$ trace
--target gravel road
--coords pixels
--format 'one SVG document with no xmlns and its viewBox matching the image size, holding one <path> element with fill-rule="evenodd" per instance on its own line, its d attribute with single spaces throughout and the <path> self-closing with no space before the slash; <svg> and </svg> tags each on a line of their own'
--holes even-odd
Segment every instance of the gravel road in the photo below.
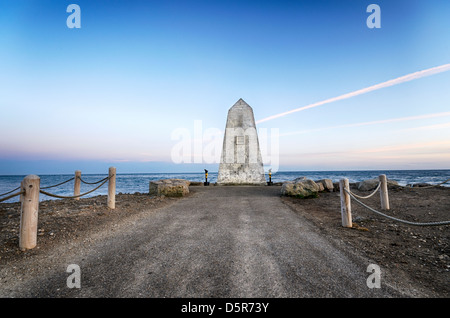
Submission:
<svg viewBox="0 0 450 318">
<path fill-rule="evenodd" d="M 279 187 L 227 186 L 194 187 L 190 195 L 156 210 L 137 214 L 126 221 L 104 229 L 79 242 L 58 247 L 42 255 L 35 256 L 34 266 L 19 274 L 8 266 L 1 271 L 5 282 L 0 288 L 0 297 L 178 297 L 225 297 L 236 298 L 247 297 L 409 297 L 410 286 L 402 286 L 390 280 L 389 275 L 381 274 L 381 288 L 368 288 L 367 283 L 369 261 L 355 254 L 342 243 L 329 237 L 320 236 L 314 225 L 283 203 L 279 196 Z M 67 279 L 71 273 L 66 272 L 69 264 L 78 264 L 81 274 L 81 288 L 67 288 Z"/>
</svg>

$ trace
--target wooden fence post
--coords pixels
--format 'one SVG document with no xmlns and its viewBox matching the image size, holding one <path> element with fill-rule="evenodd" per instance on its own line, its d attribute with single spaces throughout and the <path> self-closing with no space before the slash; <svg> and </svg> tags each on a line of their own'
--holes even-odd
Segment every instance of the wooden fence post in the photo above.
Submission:
<svg viewBox="0 0 450 318">
<path fill-rule="evenodd" d="M 350 181 L 346 178 L 339 180 L 340 192 L 341 204 L 341 208 L 342 226 L 345 227 L 352 227 L 351 203 L 351 199 L 349 194 L 343 189 L 345 189 L 350 192 L 349 182 Z"/>
<path fill-rule="evenodd" d="M 80 195 L 81 179 L 81 172 L 80 170 L 76 170 L 75 172 L 74 189 L 74 196 Z M 81 198 L 77 197 L 79 198 L 75 198 L 75 200 L 79 200 Z"/>
<path fill-rule="evenodd" d="M 380 183 L 381 181 L 380 190 L 380 195 L 381 205 L 381 209 L 385 210 L 389 210 L 390 209 L 388 193 L 387 180 L 386 175 L 380 175 L 379 178 Z"/>
<path fill-rule="evenodd" d="M 21 189 L 23 192 L 20 197 L 21 207 L 20 221 L 19 238 L 19 248 L 23 251 L 34 248 L 37 243 L 37 233 L 38 217 L 39 201 L 40 181 L 40 177 L 33 175 L 28 175 L 23 180 L 21 184 Z"/>
<path fill-rule="evenodd" d="M 108 182 L 108 196 L 107 203 L 109 208 L 114 209 L 115 209 L 115 202 L 116 182 L 116 168 L 114 167 L 110 167 L 109 170 L 109 178 L 110 178 Z"/>
</svg>

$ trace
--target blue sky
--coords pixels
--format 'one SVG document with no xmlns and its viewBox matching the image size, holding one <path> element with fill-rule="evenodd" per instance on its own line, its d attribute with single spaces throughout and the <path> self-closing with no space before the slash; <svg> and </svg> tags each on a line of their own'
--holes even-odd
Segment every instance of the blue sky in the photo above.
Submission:
<svg viewBox="0 0 450 318">
<path fill-rule="evenodd" d="M 252 107 L 257 120 L 358 90 L 412 73 L 450 63 L 450 2 L 446 1 L 190 1 L 22 1 L 0 1 L 0 174 L 71 173 L 81 167 L 87 172 L 103 172 L 113 165 L 123 172 L 187 172 L 201 170 L 205 166 L 216 172 L 218 164 L 175 164 L 170 154 L 177 142 L 171 135 L 178 129 L 186 129 L 194 134 L 194 121 L 202 121 L 202 128 L 224 129 L 228 109 L 241 97 Z M 443 72 L 257 124 L 259 129 L 279 129 L 279 170 L 450 169 L 450 72 Z M 81 7 L 81 29 L 68 29 L 66 7 L 73 2 Z M 381 7 L 381 29 L 368 29 L 366 7 L 373 2 Z"/>
</svg>

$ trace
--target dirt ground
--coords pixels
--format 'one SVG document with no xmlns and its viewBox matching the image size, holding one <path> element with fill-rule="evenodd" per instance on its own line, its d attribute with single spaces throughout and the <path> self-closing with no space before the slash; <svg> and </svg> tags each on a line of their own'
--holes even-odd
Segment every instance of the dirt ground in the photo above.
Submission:
<svg viewBox="0 0 450 318">
<path fill-rule="evenodd" d="M 450 297 L 450 225 L 440 226 L 413 226 L 397 222 L 378 215 L 352 201 L 353 228 L 342 228 L 341 223 L 339 192 L 321 192 L 318 198 L 302 199 L 282 197 L 282 201 L 295 211 L 314 223 L 323 235 L 339 239 L 345 242 L 357 252 L 369 258 L 382 269 L 386 268 L 401 275 L 406 276 L 443 297 Z M 82 240 L 88 231 L 95 231 L 96 227 L 115 224 L 128 217 L 145 210 L 157 209 L 173 202 L 176 198 L 164 198 L 151 197 L 147 194 L 117 194 L 116 199 L 116 210 L 109 210 L 106 204 L 106 196 L 83 198 L 78 201 L 67 199 L 40 202 L 38 226 L 38 246 L 34 249 L 23 252 L 18 249 L 18 239 L 20 216 L 20 203 L 0 203 L 0 266 L 13 266 L 15 262 L 42 252 L 68 240 Z M 423 222 L 446 221 L 450 219 L 450 188 L 441 187 L 428 189 L 395 187 L 389 189 L 389 195 L 391 210 L 386 213 L 397 218 L 415 222 Z M 363 202 L 380 211 L 380 196 L 376 195 Z M 368 195 L 353 188 L 355 194 Z"/>
<path fill-rule="evenodd" d="M 23 252 L 19 250 L 20 203 L 0 203 L 0 266 L 6 265 L 22 258 L 29 257 L 69 240 L 82 240 L 88 232 L 109 224 L 113 226 L 122 220 L 145 210 L 157 209 L 173 202 L 177 198 L 157 197 L 151 197 L 147 194 L 137 193 L 133 194 L 116 194 L 116 207 L 113 211 L 107 207 L 107 196 L 97 196 L 89 198 L 82 198 L 78 201 L 71 199 L 52 200 L 40 202 L 39 206 L 37 247 Z"/>
<path fill-rule="evenodd" d="M 323 234 L 341 239 L 354 249 L 370 259 L 382 269 L 387 268 L 392 272 L 402 276 L 406 276 L 443 297 L 450 297 L 450 225 L 438 226 L 414 226 L 398 222 L 377 214 L 360 205 L 352 199 L 351 204 L 353 224 L 353 228 L 346 228 L 342 227 L 339 192 L 320 193 L 319 198 L 306 199 L 302 200 L 283 196 L 282 200 L 303 216 L 315 223 Z M 377 193 L 370 198 L 361 201 L 376 210 L 402 220 L 424 223 L 450 220 L 450 188 L 441 187 L 429 188 L 413 188 L 389 187 L 389 193 L 390 211 L 382 211 L 380 205 L 380 195 Z M 371 193 L 358 191 L 353 184 L 350 191 L 361 196 L 365 196 Z"/>
</svg>

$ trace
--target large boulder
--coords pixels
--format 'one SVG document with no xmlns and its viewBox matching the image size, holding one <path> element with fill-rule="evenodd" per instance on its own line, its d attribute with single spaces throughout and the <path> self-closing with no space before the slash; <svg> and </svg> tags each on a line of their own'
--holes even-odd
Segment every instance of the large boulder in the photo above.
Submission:
<svg viewBox="0 0 450 318">
<path fill-rule="evenodd" d="M 320 189 L 318 185 L 312 180 L 302 177 L 303 178 L 298 178 L 293 181 L 284 182 L 281 188 L 281 194 L 283 195 L 296 197 L 301 198 L 317 197 L 318 193 Z"/>
<path fill-rule="evenodd" d="M 180 179 L 160 179 L 162 180 L 150 181 L 149 188 L 149 195 L 163 196 L 172 197 L 181 197 L 189 193 L 189 187 L 190 183 L 188 180 Z"/>
<path fill-rule="evenodd" d="M 322 179 L 314 182 L 320 186 L 321 185 L 323 186 L 323 190 L 320 191 L 324 191 L 333 192 L 334 188 L 334 187 L 333 183 L 331 179 Z"/>
<path fill-rule="evenodd" d="M 379 182 L 379 180 L 377 179 L 367 179 L 369 180 L 364 180 L 360 182 L 357 183 L 357 186 L 358 190 L 363 191 L 369 191 L 373 190 L 378 186 Z"/>
<path fill-rule="evenodd" d="M 370 179 L 366 180 L 356 183 L 358 190 L 363 191 L 370 191 L 375 190 L 378 185 L 380 181 L 379 180 L 379 179 L 374 178 L 376 179 Z M 394 186 L 398 186 L 398 182 L 393 180 L 387 180 L 387 185 L 390 187 Z"/>
<path fill-rule="evenodd" d="M 319 192 L 323 192 L 325 190 L 324 185 L 320 182 L 315 181 L 315 182 L 319 188 Z"/>
</svg>

